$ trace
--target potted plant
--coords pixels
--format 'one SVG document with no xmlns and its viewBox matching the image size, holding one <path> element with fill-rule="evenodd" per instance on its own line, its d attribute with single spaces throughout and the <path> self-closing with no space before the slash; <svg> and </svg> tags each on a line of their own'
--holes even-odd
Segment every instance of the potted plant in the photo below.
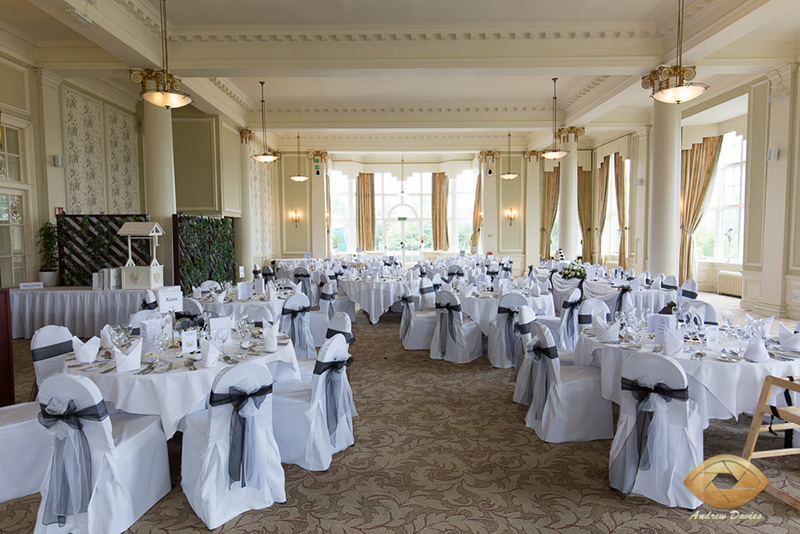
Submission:
<svg viewBox="0 0 800 534">
<path fill-rule="evenodd" d="M 58 278 L 58 256 L 57 252 L 58 238 L 57 226 L 50 222 L 45 222 L 39 229 L 36 234 L 36 244 L 40 260 L 39 278 L 43 283 L 44 286 L 56 286 Z"/>
</svg>

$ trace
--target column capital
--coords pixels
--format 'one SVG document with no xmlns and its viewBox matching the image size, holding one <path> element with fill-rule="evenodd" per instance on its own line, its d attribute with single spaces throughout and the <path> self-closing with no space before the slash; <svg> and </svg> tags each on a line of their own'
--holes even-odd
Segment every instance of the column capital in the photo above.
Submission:
<svg viewBox="0 0 800 534">
<path fill-rule="evenodd" d="M 500 152 L 492 150 L 485 150 L 479 152 L 478 157 L 478 161 L 482 163 L 490 159 L 499 159 L 501 155 L 500 156 Z"/>
<path fill-rule="evenodd" d="M 327 151 L 308 151 L 307 156 L 308 159 L 313 159 L 316 157 L 320 157 L 322 161 L 326 161 L 330 159 L 330 157 Z"/>
<path fill-rule="evenodd" d="M 574 135 L 575 142 L 577 142 L 580 136 L 585 134 L 585 127 L 568 126 L 560 128 L 556 131 L 556 136 L 561 139 L 561 143 L 569 142 L 569 136 Z"/>
<path fill-rule="evenodd" d="M 255 134 L 252 130 L 248 129 L 241 129 L 240 132 L 240 142 L 243 144 L 248 144 L 256 138 Z"/>
<path fill-rule="evenodd" d="M 773 102 L 781 100 L 788 97 L 790 92 L 790 88 L 797 69 L 797 64 L 788 64 L 778 68 L 768 71 L 767 76 L 770 83 L 769 88 L 769 102 Z"/>
</svg>

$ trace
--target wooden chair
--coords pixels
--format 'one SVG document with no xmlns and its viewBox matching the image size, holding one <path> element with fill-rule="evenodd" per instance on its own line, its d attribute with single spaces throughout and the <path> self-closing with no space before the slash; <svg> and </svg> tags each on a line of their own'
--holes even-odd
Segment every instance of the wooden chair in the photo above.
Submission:
<svg viewBox="0 0 800 534">
<path fill-rule="evenodd" d="M 800 392 L 800 383 L 796 382 L 800 377 L 783 377 L 767 376 L 764 382 L 743 452 L 742 457 L 749 461 L 755 458 L 763 458 L 792 455 L 800 455 L 800 447 L 795 447 L 755 451 L 756 442 L 760 433 L 773 431 L 800 429 L 800 406 L 777 407 L 769 404 L 770 393 L 773 387 L 783 388 L 787 392 Z M 768 484 L 764 491 L 785 503 L 800 510 L 800 500 L 772 484 Z M 783 423 L 769 424 L 763 424 L 764 415 L 772 415 L 786 422 Z"/>
</svg>

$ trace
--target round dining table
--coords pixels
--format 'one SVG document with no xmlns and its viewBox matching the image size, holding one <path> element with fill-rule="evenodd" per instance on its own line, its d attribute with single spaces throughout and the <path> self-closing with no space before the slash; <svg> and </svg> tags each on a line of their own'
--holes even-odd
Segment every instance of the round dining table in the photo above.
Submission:
<svg viewBox="0 0 800 534">
<path fill-rule="evenodd" d="M 270 353 L 264 352 L 263 341 L 258 341 L 252 349 L 246 350 L 240 347 L 238 341 L 231 340 L 223 346 L 219 360 L 212 367 L 205 367 L 202 360 L 194 360 L 193 355 L 184 354 L 178 349 L 168 349 L 162 358 L 163 362 L 155 367 L 143 361 L 138 371 L 117 373 L 113 358 L 108 358 L 108 352 L 101 349 L 101 355 L 91 364 L 80 364 L 72 356 L 67 358 L 64 369 L 67 373 L 88 377 L 97 385 L 105 401 L 112 404 L 116 409 L 135 414 L 156 415 L 160 416 L 165 435 L 170 439 L 178 429 L 181 420 L 187 415 L 203 407 L 218 373 L 228 366 L 245 361 L 259 362 L 269 368 L 274 381 L 301 379 L 300 371 L 291 339 L 279 333 L 277 351 Z"/>
<path fill-rule="evenodd" d="M 500 298 L 484 294 L 483 295 L 464 297 L 460 298 L 462 312 L 478 323 L 481 330 L 484 335 L 489 335 L 490 323 L 496 320 L 497 316 L 498 305 Z M 538 296 L 523 295 L 528 299 L 528 305 L 535 311 L 537 315 L 554 316 L 555 310 L 553 297 L 551 293 L 544 293 Z"/>
<path fill-rule="evenodd" d="M 401 299 L 406 284 L 410 289 L 412 295 L 419 295 L 420 279 L 410 280 L 386 277 L 382 277 L 378 280 L 360 279 L 354 280 L 340 279 L 338 283 L 340 292 L 345 295 L 354 303 L 359 304 L 368 315 L 371 323 L 376 324 L 383 313 L 387 311 L 393 304 Z"/>
</svg>

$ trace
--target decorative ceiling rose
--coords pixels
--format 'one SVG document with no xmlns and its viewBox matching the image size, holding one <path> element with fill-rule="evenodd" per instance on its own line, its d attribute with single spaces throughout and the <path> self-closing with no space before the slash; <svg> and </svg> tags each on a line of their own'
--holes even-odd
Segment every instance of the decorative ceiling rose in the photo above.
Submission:
<svg viewBox="0 0 800 534">
<path fill-rule="evenodd" d="M 264 87 L 265 81 L 260 81 L 261 89 L 261 113 L 262 137 L 264 152 L 261 154 L 257 154 L 250 157 L 257 162 L 269 163 L 277 160 L 280 156 L 270 151 L 267 144 L 266 123 L 265 101 L 264 96 Z"/>
<path fill-rule="evenodd" d="M 518 177 L 518 174 L 511 172 L 511 134 L 509 130 L 508 135 L 508 153 L 507 151 L 508 159 L 508 166 L 505 173 L 501 173 L 500 177 L 505 180 L 512 180 Z"/>
<path fill-rule="evenodd" d="M 296 174 L 290 177 L 290 179 L 296 182 L 301 182 L 308 181 L 309 177 L 300 173 L 300 135 L 298 131 L 297 138 L 297 170 Z"/>
<path fill-rule="evenodd" d="M 187 94 L 182 92 L 182 81 L 169 72 L 168 60 L 166 0 L 161 0 L 161 17 L 162 57 L 163 69 L 153 69 L 147 68 L 130 70 L 130 79 L 135 83 L 141 83 L 143 99 L 157 106 L 169 109 L 182 107 L 192 103 L 192 98 Z"/>
<path fill-rule="evenodd" d="M 696 66 L 682 66 L 683 27 L 684 19 L 684 0 L 678 0 L 677 49 L 676 65 L 661 65 L 642 78 L 642 87 L 646 89 L 652 89 L 651 97 L 661 102 L 672 104 L 677 104 L 691 100 L 699 96 L 708 89 L 708 85 L 697 83 L 687 83 L 696 77 Z"/>
<path fill-rule="evenodd" d="M 553 130 L 553 137 L 554 139 L 552 147 L 542 152 L 541 156 L 547 159 L 554 160 L 560 159 L 566 156 L 569 153 L 556 145 L 560 140 L 560 136 L 556 128 L 556 119 L 557 101 L 556 84 L 558 77 L 552 79 L 554 87 L 553 96 L 553 118 L 552 122 Z"/>
</svg>

